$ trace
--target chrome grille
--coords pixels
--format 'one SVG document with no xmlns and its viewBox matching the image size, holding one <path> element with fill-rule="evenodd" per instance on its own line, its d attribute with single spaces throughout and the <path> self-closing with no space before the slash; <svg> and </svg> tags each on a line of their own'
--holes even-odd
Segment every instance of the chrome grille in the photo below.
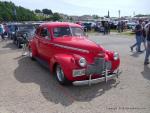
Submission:
<svg viewBox="0 0 150 113">
<path fill-rule="evenodd" d="M 104 71 L 105 67 L 105 59 L 103 58 L 95 58 L 94 63 L 95 64 L 91 64 L 87 65 L 86 75 L 87 73 L 87 75 L 94 74 L 100 74 Z"/>
<path fill-rule="evenodd" d="M 107 70 L 111 70 L 111 66 L 112 68 L 111 63 L 112 62 L 106 62 L 104 58 L 95 58 L 94 63 L 95 64 L 88 64 L 87 67 L 86 71 L 86 75 L 97 74 L 102 74 L 105 70 L 107 67 Z"/>
<path fill-rule="evenodd" d="M 105 68 L 107 68 L 107 70 L 111 70 L 112 66 L 111 62 L 109 61 L 105 63 Z"/>
</svg>

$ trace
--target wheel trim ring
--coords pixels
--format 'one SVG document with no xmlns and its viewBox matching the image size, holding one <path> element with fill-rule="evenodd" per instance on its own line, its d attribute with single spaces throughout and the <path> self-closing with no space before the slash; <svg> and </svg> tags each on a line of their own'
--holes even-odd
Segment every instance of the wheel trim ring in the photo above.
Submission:
<svg viewBox="0 0 150 113">
<path fill-rule="evenodd" d="M 56 70 L 56 73 L 58 80 L 62 82 L 64 78 L 64 74 L 63 71 L 59 65 Z"/>
</svg>

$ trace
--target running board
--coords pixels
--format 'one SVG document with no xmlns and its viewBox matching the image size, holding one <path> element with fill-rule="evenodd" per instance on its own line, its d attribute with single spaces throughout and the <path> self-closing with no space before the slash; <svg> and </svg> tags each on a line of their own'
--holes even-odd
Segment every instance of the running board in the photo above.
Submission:
<svg viewBox="0 0 150 113">
<path fill-rule="evenodd" d="M 35 57 L 35 58 L 38 62 L 39 64 L 48 69 L 49 69 L 49 65 L 46 61 L 39 58 L 40 57 Z"/>
</svg>

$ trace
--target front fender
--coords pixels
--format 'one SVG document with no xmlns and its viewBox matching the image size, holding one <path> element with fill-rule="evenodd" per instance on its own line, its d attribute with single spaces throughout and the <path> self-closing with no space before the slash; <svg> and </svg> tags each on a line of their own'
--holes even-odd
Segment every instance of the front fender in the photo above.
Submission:
<svg viewBox="0 0 150 113">
<path fill-rule="evenodd" d="M 78 68 L 79 68 L 75 61 L 75 59 L 73 55 L 63 54 L 58 54 L 54 56 L 53 56 L 50 61 L 50 70 L 53 72 L 55 72 L 55 66 L 58 64 L 60 64 L 63 70 L 65 75 L 68 80 L 73 81 L 72 70 Z"/>
<path fill-rule="evenodd" d="M 119 69 L 120 63 L 120 56 L 118 60 L 114 60 L 113 58 L 114 52 L 112 51 L 106 51 L 106 55 L 105 58 L 112 63 L 112 71 L 115 71 L 118 67 Z"/>
</svg>

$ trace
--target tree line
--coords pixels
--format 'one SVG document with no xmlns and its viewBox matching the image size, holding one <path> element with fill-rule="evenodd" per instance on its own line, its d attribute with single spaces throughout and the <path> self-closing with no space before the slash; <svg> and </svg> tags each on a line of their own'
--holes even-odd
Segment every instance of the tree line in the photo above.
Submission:
<svg viewBox="0 0 150 113">
<path fill-rule="evenodd" d="M 38 9 L 37 9 L 34 11 L 32 11 L 23 7 L 19 6 L 16 6 L 14 3 L 5 1 L 0 1 L 0 21 L 31 21 L 46 20 L 51 20 L 56 21 L 61 19 L 60 15 L 58 13 L 54 13 L 49 9 L 43 9 L 42 11 Z"/>
</svg>

